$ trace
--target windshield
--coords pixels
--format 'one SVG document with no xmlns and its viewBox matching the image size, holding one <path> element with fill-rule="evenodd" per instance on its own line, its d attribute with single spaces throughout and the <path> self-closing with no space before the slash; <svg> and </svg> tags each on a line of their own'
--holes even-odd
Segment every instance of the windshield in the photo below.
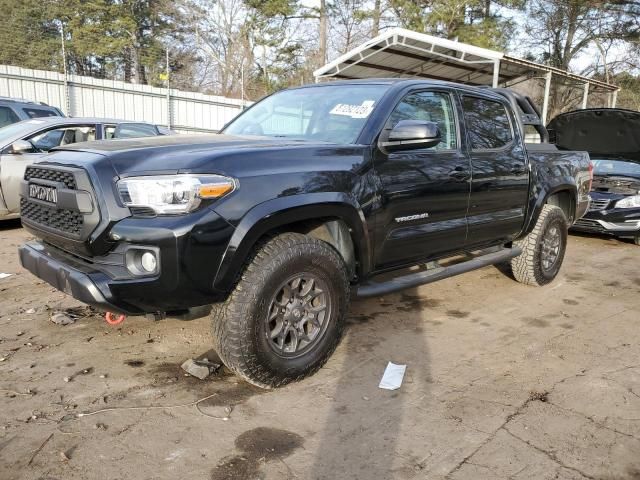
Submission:
<svg viewBox="0 0 640 480">
<path fill-rule="evenodd" d="M 27 120 L 16 123 L 0 128 L 0 148 L 7 146 L 8 143 L 27 135 L 35 130 L 39 126 L 46 124 L 40 120 Z"/>
<path fill-rule="evenodd" d="M 594 175 L 615 175 L 640 177 L 640 164 L 631 161 L 619 160 L 600 159 L 598 160 L 593 160 L 594 170 Z"/>
<path fill-rule="evenodd" d="M 282 91 L 264 99 L 241 115 L 222 131 L 226 134 L 283 137 L 308 140 L 316 140 L 342 144 L 354 143 L 373 109 L 388 88 L 386 85 L 346 85 L 321 86 Z"/>
</svg>

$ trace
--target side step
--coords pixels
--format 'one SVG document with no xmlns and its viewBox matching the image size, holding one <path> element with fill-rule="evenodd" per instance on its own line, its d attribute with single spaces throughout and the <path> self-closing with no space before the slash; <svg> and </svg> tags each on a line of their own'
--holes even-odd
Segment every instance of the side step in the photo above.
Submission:
<svg viewBox="0 0 640 480">
<path fill-rule="evenodd" d="M 503 262 L 522 254 L 522 249 L 518 247 L 512 248 L 506 248 L 479 256 L 463 262 L 443 267 L 438 267 L 424 271 L 417 272 L 393 278 L 387 281 L 378 282 L 370 281 L 357 286 L 356 297 L 363 298 L 383 295 L 410 288 L 430 283 L 477 269 L 490 265 Z"/>
</svg>

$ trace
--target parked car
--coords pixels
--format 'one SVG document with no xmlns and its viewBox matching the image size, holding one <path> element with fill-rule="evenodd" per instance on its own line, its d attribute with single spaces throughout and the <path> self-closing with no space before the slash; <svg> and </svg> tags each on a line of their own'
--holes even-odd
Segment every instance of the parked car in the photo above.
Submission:
<svg viewBox="0 0 640 480">
<path fill-rule="evenodd" d="M 490 90 L 434 81 L 399 79 L 326 83 L 282 91 L 258 102 L 226 126 L 221 135 L 169 137 L 117 142 L 99 142 L 61 146 L 36 166 L 28 167 L 21 188 L 23 225 L 39 239 L 20 247 L 21 264 L 29 271 L 81 301 L 110 312 L 162 316 L 213 303 L 213 339 L 222 361 L 239 376 L 263 388 L 277 387 L 316 372 L 332 353 L 341 338 L 351 294 L 367 297 L 413 287 L 498 262 L 510 262 L 515 279 L 527 284 L 544 285 L 556 278 L 565 254 L 568 227 L 587 209 L 590 180 L 588 155 L 583 152 L 561 152 L 548 143 L 528 152 L 523 141 L 522 120 L 506 96 Z M 110 313 L 106 319 L 113 323 L 123 320 Z M 421 271 L 406 268 L 418 265 L 428 265 Z M 396 274 L 390 279 L 381 279 L 380 274 Z"/>
<path fill-rule="evenodd" d="M 6 97 L 0 97 L 0 128 L 4 127 L 8 125 L 33 118 L 50 117 L 64 117 L 64 114 L 58 108 L 49 106 L 45 103 Z"/>
<path fill-rule="evenodd" d="M 19 197 L 20 183 L 24 176 L 26 167 L 42 157 L 55 147 L 99 139 L 108 139 L 129 138 L 161 135 L 156 125 L 146 123 L 97 118 L 68 118 L 55 116 L 28 120 L 12 124 L 0 129 L 0 220 L 19 217 L 20 202 Z"/>
<path fill-rule="evenodd" d="M 633 239 L 636 245 L 640 245 L 640 112 L 621 109 L 607 109 L 600 108 L 574 111 L 560 115 L 550 122 L 549 128 L 558 147 L 566 149 L 577 149 L 589 151 L 595 172 L 591 194 L 591 203 L 587 214 L 573 225 L 574 230 L 579 231 L 610 234 L 619 237 Z"/>
</svg>

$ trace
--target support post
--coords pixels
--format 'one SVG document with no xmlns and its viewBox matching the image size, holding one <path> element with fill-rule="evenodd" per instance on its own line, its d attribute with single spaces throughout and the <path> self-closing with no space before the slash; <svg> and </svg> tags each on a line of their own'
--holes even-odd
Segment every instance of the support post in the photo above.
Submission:
<svg viewBox="0 0 640 480">
<path fill-rule="evenodd" d="M 616 90 L 615 92 L 614 90 L 612 97 L 612 103 L 611 108 L 616 108 L 617 102 L 618 90 Z"/>
<path fill-rule="evenodd" d="M 61 36 L 62 53 L 63 71 L 63 97 L 65 107 L 64 108 L 64 113 L 68 116 L 72 116 L 71 110 L 69 88 L 67 67 L 66 54 L 64 32 L 64 25 L 65 24 L 61 23 L 61 28 L 60 32 Z"/>
<path fill-rule="evenodd" d="M 245 92 L 244 71 L 244 58 L 242 58 L 241 65 L 241 102 L 242 100 L 241 110 L 245 109 Z"/>
<path fill-rule="evenodd" d="M 167 129 L 171 129 L 171 106 L 170 83 L 170 69 L 169 54 L 169 50 L 167 47 L 166 52 L 166 94 L 167 121 Z"/>
<path fill-rule="evenodd" d="M 588 101 L 588 97 L 590 84 L 587 81 L 584 85 L 584 89 L 582 103 L 582 109 L 586 109 L 587 107 Z"/>
<path fill-rule="evenodd" d="M 543 125 L 546 125 L 547 121 L 548 110 L 550 91 L 552 77 L 552 73 L 550 70 L 546 75 L 543 103 L 542 117 L 542 121 Z"/>
<path fill-rule="evenodd" d="M 493 88 L 497 88 L 499 85 L 500 60 L 496 60 L 494 61 L 493 74 L 493 80 L 492 84 Z"/>
</svg>

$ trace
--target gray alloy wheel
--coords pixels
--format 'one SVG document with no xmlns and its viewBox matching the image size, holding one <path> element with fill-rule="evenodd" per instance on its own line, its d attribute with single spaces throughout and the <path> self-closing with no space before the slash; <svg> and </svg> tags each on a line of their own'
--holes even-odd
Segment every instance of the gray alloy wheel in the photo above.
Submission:
<svg viewBox="0 0 640 480">
<path fill-rule="evenodd" d="M 285 357 L 295 357 L 303 354 L 317 345 L 325 332 L 331 312 L 331 298 L 327 293 L 328 289 L 324 281 L 309 272 L 301 272 L 286 280 L 278 289 L 271 301 L 265 323 L 265 333 L 269 341 L 269 345 L 279 355 Z"/>
<path fill-rule="evenodd" d="M 543 270 L 548 271 L 552 270 L 558 260 L 561 247 L 561 235 L 559 227 L 557 225 L 553 225 L 545 231 L 542 238 L 541 249 L 541 262 Z"/>
</svg>

